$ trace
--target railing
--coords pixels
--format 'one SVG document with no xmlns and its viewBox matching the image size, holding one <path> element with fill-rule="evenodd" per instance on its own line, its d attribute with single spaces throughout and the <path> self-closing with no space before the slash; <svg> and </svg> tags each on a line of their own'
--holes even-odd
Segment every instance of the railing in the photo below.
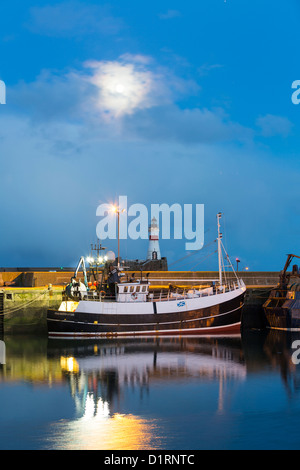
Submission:
<svg viewBox="0 0 300 470">
<path fill-rule="evenodd" d="M 187 299 L 200 298 L 214 295 L 226 293 L 239 289 L 246 286 L 242 280 L 238 280 L 235 282 L 231 282 L 221 287 L 211 287 L 205 288 L 201 290 L 193 289 L 183 290 L 177 289 L 174 292 L 170 291 L 166 292 L 162 290 L 160 292 L 156 292 L 148 294 L 148 301 L 154 301 L 177 300 L 183 300 Z"/>
</svg>

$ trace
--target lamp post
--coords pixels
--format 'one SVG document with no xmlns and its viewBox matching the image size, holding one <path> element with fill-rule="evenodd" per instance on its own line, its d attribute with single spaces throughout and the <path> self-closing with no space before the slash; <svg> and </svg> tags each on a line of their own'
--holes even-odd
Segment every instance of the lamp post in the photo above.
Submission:
<svg viewBox="0 0 300 470">
<path fill-rule="evenodd" d="M 118 270 L 120 267 L 120 219 L 119 221 L 120 213 L 126 212 L 125 211 L 125 209 L 121 209 L 117 206 L 112 206 L 112 211 L 117 214 L 118 226 Z"/>
<path fill-rule="evenodd" d="M 238 271 L 238 264 L 240 263 L 240 259 L 238 258 L 236 258 L 237 268 L 237 273 Z"/>
</svg>

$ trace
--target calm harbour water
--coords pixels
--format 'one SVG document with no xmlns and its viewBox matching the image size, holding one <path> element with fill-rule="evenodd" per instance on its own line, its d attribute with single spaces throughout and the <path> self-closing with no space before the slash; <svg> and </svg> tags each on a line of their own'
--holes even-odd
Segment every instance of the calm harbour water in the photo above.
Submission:
<svg viewBox="0 0 300 470">
<path fill-rule="evenodd" d="M 49 340 L 45 338 L 6 336 L 0 344 L 0 358 L 5 364 L 0 365 L 0 449 L 88 449 L 123 450 L 273 449 L 300 449 L 300 365 L 294 365 L 292 359 L 292 342 L 300 336 L 271 331 L 267 332 L 252 331 L 237 337 L 98 340 Z"/>
</svg>

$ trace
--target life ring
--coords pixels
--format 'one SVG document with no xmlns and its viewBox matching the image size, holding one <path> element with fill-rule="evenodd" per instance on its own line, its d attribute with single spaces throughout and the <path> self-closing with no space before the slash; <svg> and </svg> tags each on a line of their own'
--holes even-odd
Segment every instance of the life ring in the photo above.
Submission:
<svg viewBox="0 0 300 470">
<path fill-rule="evenodd" d="M 105 297 L 106 296 L 106 292 L 103 290 L 101 290 L 100 293 L 100 297 Z"/>
<path fill-rule="evenodd" d="M 131 298 L 134 300 L 136 300 L 138 296 L 137 295 L 135 292 L 131 294 Z"/>
</svg>

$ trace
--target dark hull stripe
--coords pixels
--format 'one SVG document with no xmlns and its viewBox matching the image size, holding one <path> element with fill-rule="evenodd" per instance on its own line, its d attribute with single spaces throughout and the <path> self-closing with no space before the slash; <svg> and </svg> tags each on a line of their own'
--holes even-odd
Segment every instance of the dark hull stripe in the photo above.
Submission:
<svg viewBox="0 0 300 470">
<path fill-rule="evenodd" d="M 48 334 L 51 337 L 60 337 L 64 338 L 73 337 L 93 337 L 97 336 L 102 337 L 112 337 L 119 336 L 117 337 L 136 336 L 171 336 L 198 335 L 204 335 L 233 334 L 240 333 L 241 322 L 238 323 L 227 325 L 220 327 L 216 327 L 200 328 L 180 330 L 176 329 L 172 330 L 141 331 L 123 332 L 65 332 L 58 332 L 54 331 Z"/>
<path fill-rule="evenodd" d="M 227 315 L 234 312 L 239 310 L 242 308 L 244 304 L 243 305 L 235 309 L 225 313 L 222 313 L 218 315 L 213 315 L 205 317 L 195 318 L 186 320 L 182 320 L 181 323 L 186 323 L 196 321 L 200 321 L 209 319 L 218 318 L 224 315 Z M 48 318 L 48 322 L 49 321 L 78 324 L 87 325 L 93 325 L 94 327 L 94 323 L 86 322 L 82 321 L 68 320 L 67 319 L 61 320 L 63 319 Z M 175 321 L 161 322 L 159 322 L 159 325 L 176 324 L 180 322 L 176 319 Z M 102 327 L 103 326 L 117 326 L 120 324 L 118 323 L 107 323 L 101 322 Z M 158 322 L 153 322 L 151 323 L 143 323 L 143 326 L 156 326 Z M 126 326 L 140 326 L 140 323 L 126 323 Z"/>
</svg>

